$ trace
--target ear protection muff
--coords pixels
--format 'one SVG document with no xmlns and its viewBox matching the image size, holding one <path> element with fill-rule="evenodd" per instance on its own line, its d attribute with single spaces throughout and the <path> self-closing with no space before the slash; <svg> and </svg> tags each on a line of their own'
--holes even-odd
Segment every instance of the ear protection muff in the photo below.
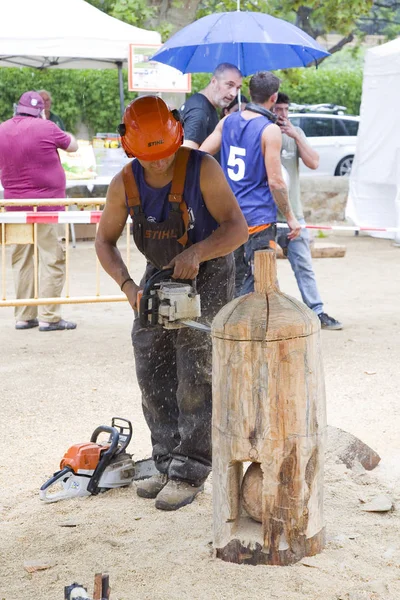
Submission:
<svg viewBox="0 0 400 600">
<path fill-rule="evenodd" d="M 124 136 L 126 133 L 126 125 L 124 123 L 120 123 L 117 128 L 117 132 L 118 132 L 120 136 Z"/>
<path fill-rule="evenodd" d="M 182 125 L 182 129 L 183 129 L 183 125 L 181 117 L 181 115 L 178 109 L 173 109 L 170 111 L 173 116 L 177 122 L 178 122 Z M 184 135 L 182 135 L 181 142 L 182 145 L 184 141 Z"/>
<path fill-rule="evenodd" d="M 179 110 L 175 109 L 173 109 L 172 108 L 171 113 L 177 122 L 182 123 L 181 116 Z"/>
</svg>

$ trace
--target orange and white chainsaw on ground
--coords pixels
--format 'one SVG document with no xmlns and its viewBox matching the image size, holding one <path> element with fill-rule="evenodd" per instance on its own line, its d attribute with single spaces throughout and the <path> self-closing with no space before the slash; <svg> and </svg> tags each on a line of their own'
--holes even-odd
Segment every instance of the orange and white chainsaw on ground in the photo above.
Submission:
<svg viewBox="0 0 400 600">
<path fill-rule="evenodd" d="M 64 499 L 82 496 L 96 495 L 110 489 L 129 486 L 134 479 L 144 478 L 149 475 L 135 477 L 136 471 L 132 456 L 125 451 L 132 437 L 132 427 L 131 422 L 125 419 L 114 417 L 111 426 L 100 426 L 96 428 L 91 437 L 90 442 L 76 444 L 70 447 L 64 455 L 60 464 L 60 469 L 45 483 L 40 487 L 40 499 L 46 502 L 54 502 Z M 109 434 L 108 440 L 101 442 L 97 442 L 101 433 Z"/>
</svg>

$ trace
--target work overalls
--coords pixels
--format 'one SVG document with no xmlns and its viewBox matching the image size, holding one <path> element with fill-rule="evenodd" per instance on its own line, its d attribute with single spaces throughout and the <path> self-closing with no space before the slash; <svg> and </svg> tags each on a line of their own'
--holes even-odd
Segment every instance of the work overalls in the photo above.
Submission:
<svg viewBox="0 0 400 600">
<path fill-rule="evenodd" d="M 211 469 L 211 428 L 212 406 L 211 369 L 212 356 L 211 335 L 188 328 L 167 331 L 160 326 L 142 328 L 137 317 L 132 328 L 132 337 L 138 382 L 141 390 L 144 415 L 151 432 L 154 460 L 158 470 L 173 479 L 187 481 L 197 486 L 206 479 Z M 189 219 L 187 206 L 183 198 L 186 169 L 191 150 L 182 147 L 177 154 L 169 197 L 170 209 L 168 218 L 162 223 L 148 222 L 144 213 L 131 165 L 125 167 L 123 173 L 128 208 L 133 220 L 133 236 L 138 249 L 147 257 L 148 263 L 141 285 L 159 268 L 166 266 L 174 257 L 190 245 L 187 230 Z M 209 324 L 220 309 L 233 298 L 234 278 L 234 261 L 231 255 L 201 263 L 197 280 L 197 290 L 201 297 L 202 321 Z M 200 181 L 193 181 L 193 186 L 200 186 Z"/>
</svg>

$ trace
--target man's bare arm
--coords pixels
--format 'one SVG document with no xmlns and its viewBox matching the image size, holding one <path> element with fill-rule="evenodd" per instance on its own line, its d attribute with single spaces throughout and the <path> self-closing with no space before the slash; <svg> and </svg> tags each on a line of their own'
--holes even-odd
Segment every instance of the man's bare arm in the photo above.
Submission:
<svg viewBox="0 0 400 600">
<path fill-rule="evenodd" d="M 278 208 L 284 215 L 291 230 L 288 236 L 290 240 L 300 235 L 301 227 L 294 215 L 291 208 L 289 200 L 287 187 L 283 179 L 280 155 L 282 142 L 282 135 L 280 129 L 277 125 L 273 124 L 264 129 L 262 137 L 262 147 L 269 186 L 275 202 Z"/>
<path fill-rule="evenodd" d="M 225 256 L 247 241 L 248 237 L 248 230 L 246 222 L 235 197 L 232 192 L 217 161 L 210 156 L 204 155 L 202 162 L 200 176 L 200 187 L 207 209 L 217 222 L 219 226 L 208 238 L 191 246 L 172 260 L 169 266 L 174 266 L 174 278 L 181 279 L 193 279 L 198 273 L 200 263 L 215 258 Z"/>
<path fill-rule="evenodd" d="M 295 140 L 298 150 L 300 157 L 305 165 L 309 168 L 314 170 L 318 168 L 319 164 L 319 155 L 309 144 L 305 135 L 303 131 L 299 128 L 294 127 L 290 120 L 286 120 L 284 125 L 281 126 L 281 131 L 287 135 Z"/>
<path fill-rule="evenodd" d="M 117 247 L 117 242 L 121 235 L 127 220 L 127 211 L 125 203 L 125 189 L 123 184 L 122 173 L 120 172 L 113 178 L 108 189 L 107 194 L 106 204 L 101 217 L 96 237 L 95 246 L 97 255 L 102 266 L 107 273 L 116 281 L 119 286 L 130 277 L 128 270 Z M 129 281 L 123 286 L 123 291 L 126 295 L 132 307 L 136 309 L 136 298 L 139 287 L 134 281 Z"/>
<path fill-rule="evenodd" d="M 199 148 L 199 144 L 191 140 L 184 140 L 183 145 L 184 146 L 189 147 L 194 149 L 198 149 Z"/>
<path fill-rule="evenodd" d="M 222 131 L 223 123 L 226 117 L 220 121 L 214 130 L 206 139 L 201 145 L 199 149 L 209 154 L 214 155 L 220 150 L 222 142 Z"/>
<path fill-rule="evenodd" d="M 72 134 L 68 133 L 67 133 L 70 137 L 70 143 L 66 150 L 66 152 L 74 152 L 78 150 L 78 144 L 75 137 Z"/>
<path fill-rule="evenodd" d="M 313 170 L 317 169 L 319 165 L 319 155 L 310 145 L 307 140 L 306 136 L 301 132 L 295 140 L 297 145 L 300 157 L 305 165 L 309 168 Z"/>
</svg>

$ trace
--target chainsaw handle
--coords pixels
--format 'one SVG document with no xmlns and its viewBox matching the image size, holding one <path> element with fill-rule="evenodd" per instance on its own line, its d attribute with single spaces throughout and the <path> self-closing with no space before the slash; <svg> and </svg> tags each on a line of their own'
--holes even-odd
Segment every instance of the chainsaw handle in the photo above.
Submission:
<svg viewBox="0 0 400 600">
<path fill-rule="evenodd" d="M 92 495 L 96 495 L 100 492 L 100 488 L 98 486 L 99 481 L 106 467 L 110 464 L 111 460 L 118 451 L 119 433 L 115 427 L 112 427 L 103 425 L 96 428 L 93 433 L 90 441 L 96 443 L 99 434 L 103 432 L 111 434 L 109 441 L 110 445 L 101 455 L 100 459 L 88 484 L 87 489 Z"/>
<path fill-rule="evenodd" d="M 133 432 L 132 423 L 128 420 L 124 418 L 118 417 L 113 417 L 112 420 L 111 427 L 115 428 L 115 429 L 119 430 L 119 448 L 116 454 L 120 454 L 125 451 L 131 440 Z M 121 441 L 124 437 L 126 441 Z M 127 429 L 128 433 L 125 433 Z"/>
<path fill-rule="evenodd" d="M 40 500 L 49 503 L 68 498 L 74 495 L 79 495 L 75 489 L 72 495 L 68 491 L 69 485 L 64 483 L 71 477 L 75 474 L 72 468 L 67 466 L 61 470 L 57 471 L 52 477 L 41 486 L 39 493 Z M 63 490 L 53 493 L 48 493 L 49 488 L 61 480 L 63 483 Z"/>
<path fill-rule="evenodd" d="M 147 281 L 144 286 L 143 295 L 148 294 L 154 286 L 162 281 L 170 279 L 172 277 L 174 270 L 173 268 L 167 268 L 169 269 L 164 269 L 156 271 Z"/>
<path fill-rule="evenodd" d="M 116 449 L 118 445 L 119 437 L 119 433 L 115 427 L 102 425 L 96 428 L 92 434 L 90 441 L 91 442 L 97 443 L 97 439 L 100 433 L 104 432 L 110 434 L 110 441 L 109 439 L 110 446 L 105 453 L 106 455 L 110 454 L 112 455 Z"/>
<path fill-rule="evenodd" d="M 40 491 L 44 491 L 65 475 L 70 472 L 73 473 L 73 471 L 70 466 L 65 466 L 62 470 L 58 471 L 47 481 L 41 486 Z"/>
</svg>

